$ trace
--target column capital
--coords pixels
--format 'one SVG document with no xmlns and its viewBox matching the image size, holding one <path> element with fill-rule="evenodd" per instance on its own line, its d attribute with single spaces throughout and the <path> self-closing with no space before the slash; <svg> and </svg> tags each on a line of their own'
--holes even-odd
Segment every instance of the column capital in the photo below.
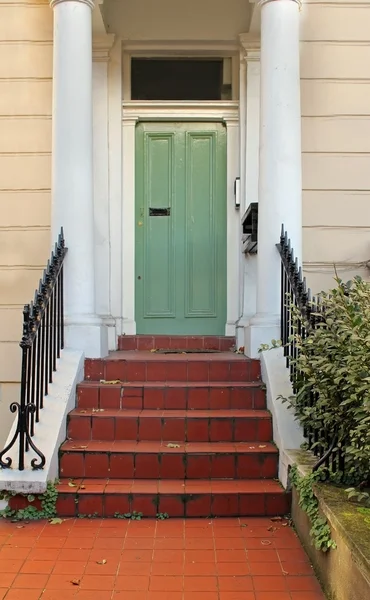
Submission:
<svg viewBox="0 0 370 600">
<path fill-rule="evenodd" d="M 115 39 L 115 34 L 107 34 L 105 35 L 93 36 L 93 46 L 92 50 L 93 54 L 93 62 L 108 62 L 109 60 L 110 51 L 114 43 Z"/>
<path fill-rule="evenodd" d="M 250 34 L 240 34 L 239 36 L 241 56 L 241 61 L 246 63 L 251 62 L 256 62 L 260 61 L 260 38 L 251 37 Z"/>
<path fill-rule="evenodd" d="M 74 2 L 85 4 L 91 8 L 93 10 L 95 6 L 95 0 L 50 0 L 50 5 L 52 9 L 58 5 L 63 3 Z"/>
<path fill-rule="evenodd" d="M 287 0 L 258 0 L 258 5 L 262 8 L 264 5 L 272 2 L 276 2 L 287 1 Z M 299 9 L 301 9 L 302 5 L 302 0 L 290 0 L 288 1 L 294 2 L 297 4 Z"/>
</svg>

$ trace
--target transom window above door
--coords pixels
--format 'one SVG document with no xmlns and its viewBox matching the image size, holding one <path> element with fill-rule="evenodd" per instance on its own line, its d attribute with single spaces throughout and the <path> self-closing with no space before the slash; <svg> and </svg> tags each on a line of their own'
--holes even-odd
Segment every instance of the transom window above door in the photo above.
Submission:
<svg viewBox="0 0 370 600">
<path fill-rule="evenodd" d="M 232 58 L 131 58 L 131 99 L 143 101 L 203 101 L 232 100 Z"/>
</svg>

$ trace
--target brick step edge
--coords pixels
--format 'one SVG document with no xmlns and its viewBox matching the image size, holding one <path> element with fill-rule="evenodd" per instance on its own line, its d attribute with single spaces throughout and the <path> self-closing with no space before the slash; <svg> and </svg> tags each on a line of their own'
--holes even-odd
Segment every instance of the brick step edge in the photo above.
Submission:
<svg viewBox="0 0 370 600">
<path fill-rule="evenodd" d="M 169 349 L 178 350 L 185 349 L 194 349 L 228 351 L 234 349 L 236 342 L 234 337 L 218 336 L 190 336 L 140 335 L 124 335 L 118 337 L 118 349 L 122 351 L 131 351 L 133 350 L 146 351 L 154 349 Z"/>
<path fill-rule="evenodd" d="M 258 381 L 260 377 L 260 361 L 248 359 L 243 360 L 227 359 L 224 354 L 213 360 L 203 358 L 208 355 L 200 355 L 198 360 L 188 360 L 181 354 L 174 360 L 168 360 L 165 355 L 151 356 L 150 360 L 139 352 L 137 357 L 133 357 L 132 353 L 125 358 L 123 357 L 124 353 L 120 353 L 120 356 L 114 355 L 101 359 L 85 359 L 84 371 L 86 380 L 98 382 L 102 380 L 111 381 L 118 380 L 122 382 L 138 382 L 142 381 L 153 382 L 167 382 L 184 381 L 193 383 L 198 382 L 227 382 L 231 381 L 246 382 Z"/>
<path fill-rule="evenodd" d="M 124 409 L 187 410 L 205 410 L 232 409 L 253 410 L 266 409 L 266 393 L 260 382 L 241 383 L 237 382 L 224 383 L 194 382 L 189 384 L 185 382 L 174 382 L 170 384 L 147 382 L 108 384 L 84 381 L 77 386 L 77 408 Z"/>
<path fill-rule="evenodd" d="M 171 483 L 166 487 L 166 482 L 139 482 L 137 491 L 128 492 L 129 486 L 111 484 L 105 487 L 98 482 L 94 487 L 94 480 L 86 480 L 84 489 L 72 488 L 65 484 L 60 484 L 57 506 L 59 516 L 86 516 L 107 517 L 122 516 L 133 512 L 142 513 L 143 517 L 154 517 L 159 513 L 167 513 L 169 517 L 188 517 L 267 516 L 282 516 L 290 513 L 291 494 L 282 489 L 279 484 L 273 481 L 261 482 L 241 483 L 232 481 L 222 482 L 212 490 L 212 482 L 207 481 L 188 483 L 183 492 L 175 491 Z M 162 485 L 163 491 L 159 490 Z"/>
<path fill-rule="evenodd" d="M 93 442 L 87 441 L 77 442 L 69 441 L 62 445 L 60 452 L 59 472 L 62 478 L 91 478 L 134 479 L 271 479 L 277 477 L 278 465 L 278 450 L 270 444 L 261 444 L 262 448 L 240 449 L 226 448 L 230 444 L 194 443 L 192 449 L 161 447 L 155 443 L 132 442 L 123 445 L 119 442 Z"/>
<path fill-rule="evenodd" d="M 69 440 L 97 440 L 112 441 L 116 440 L 151 441 L 212 442 L 270 442 L 272 438 L 272 421 L 271 414 L 267 411 L 238 411 L 230 411 L 230 416 L 223 410 L 221 415 L 217 410 L 204 414 L 199 411 L 188 411 L 184 412 L 176 411 L 145 410 L 141 411 L 127 410 L 102 410 L 105 412 L 95 412 L 91 409 L 76 409 L 68 415 L 67 436 Z"/>
</svg>

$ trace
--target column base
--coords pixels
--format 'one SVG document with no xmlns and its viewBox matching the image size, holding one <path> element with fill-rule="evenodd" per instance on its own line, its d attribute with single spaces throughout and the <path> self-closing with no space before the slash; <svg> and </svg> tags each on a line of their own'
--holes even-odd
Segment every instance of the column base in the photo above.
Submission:
<svg viewBox="0 0 370 600">
<path fill-rule="evenodd" d="M 244 344 L 246 357 L 255 358 L 259 358 L 259 349 L 263 343 L 270 345 L 273 339 L 278 340 L 280 337 L 280 320 L 279 316 L 269 315 L 257 315 L 252 318 L 247 326 L 244 330 Z"/>
<path fill-rule="evenodd" d="M 107 356 L 109 351 L 108 340 L 108 329 L 96 315 L 78 315 L 65 318 L 65 347 L 70 349 L 77 350 L 84 352 L 85 358 L 101 358 Z"/>
</svg>

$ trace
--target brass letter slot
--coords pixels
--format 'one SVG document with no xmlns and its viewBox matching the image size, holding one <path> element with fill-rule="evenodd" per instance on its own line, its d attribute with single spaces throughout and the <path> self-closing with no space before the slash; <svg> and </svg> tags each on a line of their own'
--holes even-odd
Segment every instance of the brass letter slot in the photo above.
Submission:
<svg viewBox="0 0 370 600">
<path fill-rule="evenodd" d="M 149 208 L 149 216 L 170 216 L 171 210 L 171 208 Z"/>
</svg>

